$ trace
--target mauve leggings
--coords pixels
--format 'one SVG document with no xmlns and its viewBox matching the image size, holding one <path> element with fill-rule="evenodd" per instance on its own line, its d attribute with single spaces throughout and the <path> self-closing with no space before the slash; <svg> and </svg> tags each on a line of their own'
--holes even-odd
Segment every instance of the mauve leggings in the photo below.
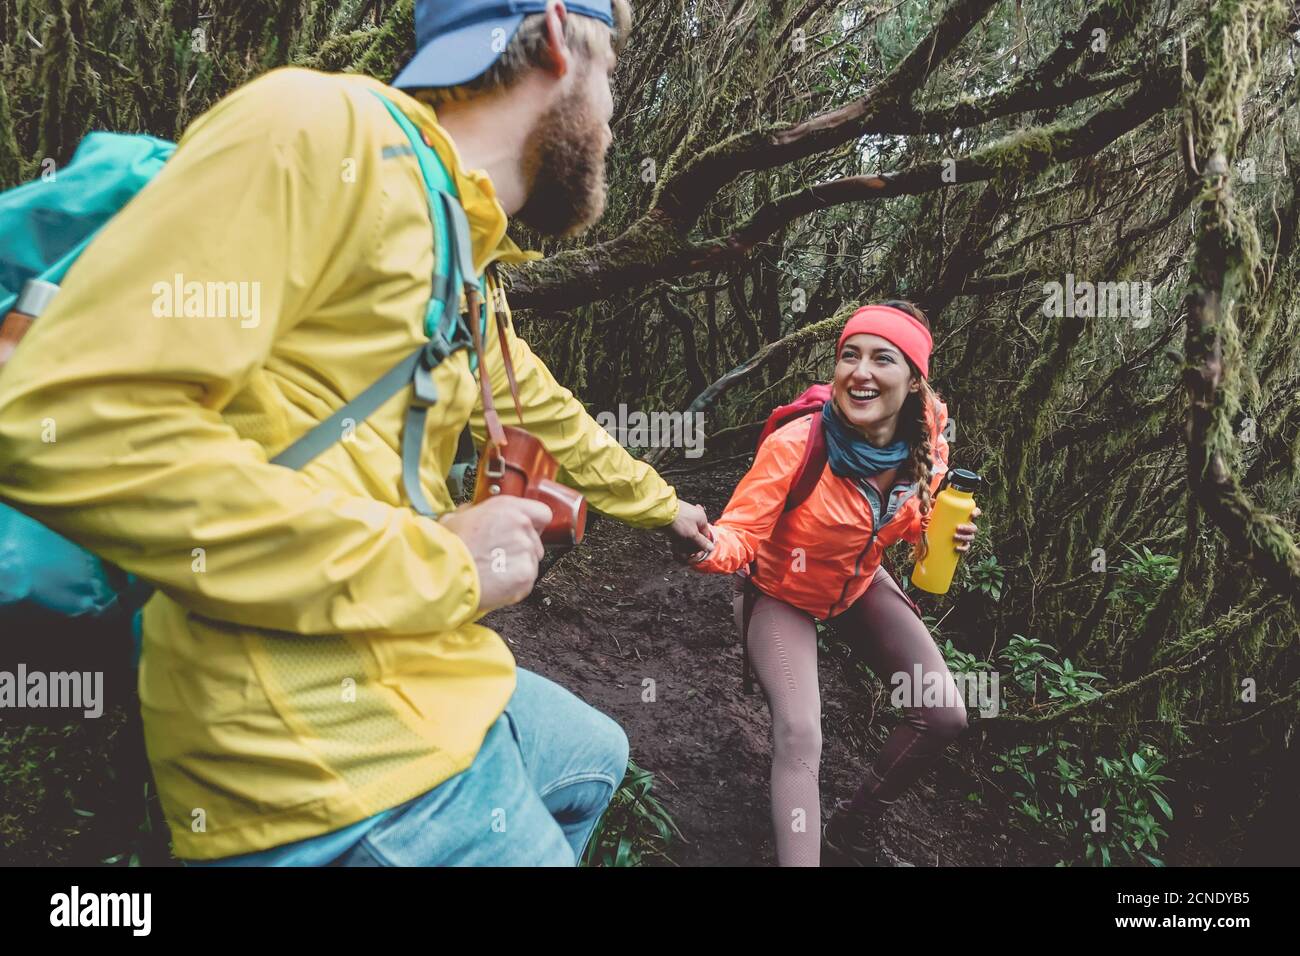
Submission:
<svg viewBox="0 0 1300 956">
<path fill-rule="evenodd" d="M 771 778 L 772 817 L 778 860 L 781 866 L 818 866 L 820 862 L 821 819 L 818 777 L 822 740 L 815 623 L 811 615 L 759 592 L 751 616 L 749 638 L 750 663 L 769 703 L 773 721 L 773 752 Z M 892 693 L 891 674 L 904 671 L 911 679 L 917 662 L 926 674 L 941 673 L 947 689 L 941 700 L 960 701 L 949 670 L 927 628 L 910 606 L 899 587 L 881 567 L 861 599 L 829 623 L 839 640 L 847 641 Z M 953 706 L 905 706 L 904 719 L 889 736 L 853 799 L 853 806 L 870 814 L 882 814 L 932 765 L 947 745 L 967 728 L 966 710 L 959 701 Z M 743 577 L 734 576 L 736 629 L 743 623 Z"/>
</svg>

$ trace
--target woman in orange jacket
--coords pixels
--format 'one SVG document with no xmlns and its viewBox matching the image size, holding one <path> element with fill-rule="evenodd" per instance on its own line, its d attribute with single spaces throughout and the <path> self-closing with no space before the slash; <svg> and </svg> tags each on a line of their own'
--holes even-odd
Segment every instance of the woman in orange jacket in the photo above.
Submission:
<svg viewBox="0 0 1300 956">
<path fill-rule="evenodd" d="M 913 543 L 913 558 L 924 557 L 932 500 L 947 469 L 946 406 L 928 385 L 932 340 L 928 320 L 912 303 L 893 301 L 858 309 L 841 332 L 829 400 L 823 406 L 776 429 L 765 439 L 713 531 L 714 547 L 689 559 L 701 571 L 736 574 L 736 618 L 743 630 L 745 577 L 752 588 L 746 648 L 773 715 L 772 814 L 780 865 L 820 865 L 821 838 L 847 862 L 877 866 L 889 860 L 880 840 L 881 817 L 967 726 L 966 715 L 950 671 L 916 608 L 881 563 L 884 550 L 902 538 Z M 913 683 L 916 666 L 924 672 L 923 688 L 942 682 L 941 705 L 921 704 L 921 686 L 913 689 L 913 700 L 852 799 L 840 803 L 822 833 L 818 776 L 821 742 L 815 619 L 827 620 L 838 637 L 849 642 L 883 681 Z M 815 415 L 824 434 L 827 460 L 814 487 L 791 509 L 786 506 L 810 440 Z M 976 532 L 974 524 L 958 525 L 954 547 L 965 552 Z"/>
</svg>

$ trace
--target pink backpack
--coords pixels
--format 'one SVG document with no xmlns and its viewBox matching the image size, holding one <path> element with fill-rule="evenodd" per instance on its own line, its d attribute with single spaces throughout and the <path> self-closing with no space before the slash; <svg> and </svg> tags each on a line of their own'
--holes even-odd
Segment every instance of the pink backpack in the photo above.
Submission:
<svg viewBox="0 0 1300 956">
<path fill-rule="evenodd" d="M 830 384 L 817 384 L 810 387 L 792 402 L 774 409 L 769 416 L 757 442 L 758 448 L 773 431 L 805 415 L 813 413 L 808 439 L 799 469 L 792 484 L 783 511 L 788 512 L 797 507 L 807 499 L 816 485 L 827 462 L 827 450 L 822 424 L 822 405 L 832 397 Z"/>
</svg>

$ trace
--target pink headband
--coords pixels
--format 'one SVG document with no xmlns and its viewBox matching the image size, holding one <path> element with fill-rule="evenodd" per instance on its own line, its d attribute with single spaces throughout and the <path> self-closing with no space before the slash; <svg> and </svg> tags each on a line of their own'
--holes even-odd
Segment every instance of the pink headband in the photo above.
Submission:
<svg viewBox="0 0 1300 956">
<path fill-rule="evenodd" d="M 847 322 L 840 336 L 837 346 L 837 357 L 847 338 L 857 334 L 874 334 L 886 339 L 898 348 L 915 364 L 923 378 L 928 379 L 928 364 L 933 344 L 931 334 L 920 321 L 910 314 L 894 307 L 882 305 L 867 305 L 856 311 Z"/>
</svg>

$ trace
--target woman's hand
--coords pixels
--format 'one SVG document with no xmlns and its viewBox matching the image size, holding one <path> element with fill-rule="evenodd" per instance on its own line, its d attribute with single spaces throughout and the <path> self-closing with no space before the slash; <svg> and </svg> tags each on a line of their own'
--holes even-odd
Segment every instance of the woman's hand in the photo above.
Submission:
<svg viewBox="0 0 1300 956">
<path fill-rule="evenodd" d="M 957 525 L 954 537 L 956 550 L 963 553 L 969 550 L 977 532 L 977 526 L 971 523 Z M 972 518 L 977 517 L 982 513 L 978 506 L 972 511 Z"/>
</svg>

